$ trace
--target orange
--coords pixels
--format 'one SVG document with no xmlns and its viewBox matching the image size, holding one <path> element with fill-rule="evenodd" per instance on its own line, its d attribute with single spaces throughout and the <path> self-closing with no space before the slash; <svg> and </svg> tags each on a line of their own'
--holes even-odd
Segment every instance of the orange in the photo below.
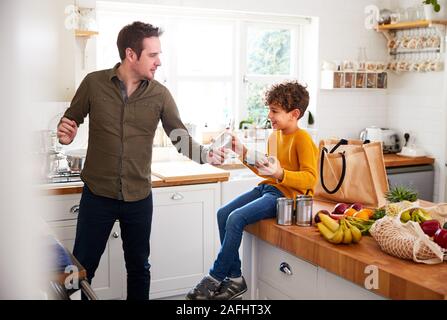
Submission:
<svg viewBox="0 0 447 320">
<path fill-rule="evenodd" d="M 357 210 L 356 210 L 353 208 L 349 208 L 345 210 L 344 213 L 345 216 L 355 216 L 353 215 L 357 214 Z"/>
<path fill-rule="evenodd" d="M 374 210 L 372 209 L 366 208 L 362 209 L 368 213 L 368 217 L 371 218 L 372 218 L 373 214 L 374 216 Z"/>
<path fill-rule="evenodd" d="M 354 214 L 354 217 L 357 218 L 363 219 L 365 220 L 369 220 L 369 209 L 363 209 Z"/>
</svg>

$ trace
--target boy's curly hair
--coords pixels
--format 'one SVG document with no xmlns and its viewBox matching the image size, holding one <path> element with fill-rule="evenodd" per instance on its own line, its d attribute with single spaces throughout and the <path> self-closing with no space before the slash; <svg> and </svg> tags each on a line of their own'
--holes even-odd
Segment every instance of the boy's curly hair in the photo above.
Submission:
<svg viewBox="0 0 447 320">
<path fill-rule="evenodd" d="M 287 81 L 279 84 L 275 84 L 268 89 L 265 94 L 264 100 L 266 105 L 277 105 L 284 109 L 287 113 L 297 108 L 300 112 L 300 117 L 302 117 L 308 106 L 309 102 L 309 94 L 306 88 L 300 84 L 296 81 Z"/>
</svg>

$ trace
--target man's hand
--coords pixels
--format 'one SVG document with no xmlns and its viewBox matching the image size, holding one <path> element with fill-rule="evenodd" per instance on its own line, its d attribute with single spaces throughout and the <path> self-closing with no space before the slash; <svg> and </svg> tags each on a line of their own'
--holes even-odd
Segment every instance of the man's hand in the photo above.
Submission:
<svg viewBox="0 0 447 320">
<path fill-rule="evenodd" d="M 224 163 L 226 153 L 226 149 L 222 148 L 218 148 L 216 149 L 210 149 L 207 154 L 206 157 L 206 162 L 213 165 L 220 165 Z"/>
<path fill-rule="evenodd" d="M 258 174 L 266 176 L 270 176 L 280 181 L 282 181 L 284 177 L 284 171 L 280 164 L 279 160 L 276 157 L 270 156 L 267 163 L 263 163 L 262 161 L 257 161 L 255 166 L 258 170 Z"/>
<path fill-rule="evenodd" d="M 77 133 L 77 126 L 76 122 L 69 119 L 65 117 L 63 117 L 60 122 L 57 129 L 57 136 L 61 144 L 66 145 L 71 143 L 75 137 Z"/>
<path fill-rule="evenodd" d="M 238 138 L 236 134 L 232 133 L 231 132 L 232 138 L 232 151 L 234 152 L 243 158 L 244 158 L 247 152 L 247 149 L 240 139 Z"/>
</svg>

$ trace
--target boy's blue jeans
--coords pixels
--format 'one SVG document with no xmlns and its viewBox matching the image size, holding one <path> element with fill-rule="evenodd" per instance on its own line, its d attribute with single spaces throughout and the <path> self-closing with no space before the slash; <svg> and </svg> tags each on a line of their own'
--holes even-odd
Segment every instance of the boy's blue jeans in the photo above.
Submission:
<svg viewBox="0 0 447 320">
<path fill-rule="evenodd" d="M 221 246 L 218 256 L 208 274 L 221 281 L 228 277 L 241 277 L 241 262 L 238 250 L 241 244 L 243 231 L 245 226 L 256 222 L 263 219 L 271 218 L 276 216 L 276 199 L 284 196 L 281 191 L 270 185 L 263 184 L 256 187 L 252 190 L 236 198 L 226 205 L 218 210 L 217 215 Z"/>
</svg>

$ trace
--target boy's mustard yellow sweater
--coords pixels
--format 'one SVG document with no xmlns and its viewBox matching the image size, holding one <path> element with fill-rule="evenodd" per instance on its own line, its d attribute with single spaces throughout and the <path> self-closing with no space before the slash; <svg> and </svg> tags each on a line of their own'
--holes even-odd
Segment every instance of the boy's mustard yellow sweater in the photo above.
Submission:
<svg viewBox="0 0 447 320">
<path fill-rule="evenodd" d="M 270 136 L 268 140 L 267 150 L 268 155 L 277 157 L 281 166 L 284 170 L 284 178 L 280 182 L 271 177 L 260 175 L 255 167 L 245 164 L 250 169 L 258 175 L 266 179 L 259 184 L 268 184 L 274 186 L 278 189 L 288 198 L 294 198 L 299 194 L 306 194 L 307 190 L 309 195 L 313 195 L 315 186 L 317 181 L 317 167 L 318 149 L 309 135 L 305 130 L 299 129 L 293 133 L 287 135 L 276 129 Z"/>
</svg>

